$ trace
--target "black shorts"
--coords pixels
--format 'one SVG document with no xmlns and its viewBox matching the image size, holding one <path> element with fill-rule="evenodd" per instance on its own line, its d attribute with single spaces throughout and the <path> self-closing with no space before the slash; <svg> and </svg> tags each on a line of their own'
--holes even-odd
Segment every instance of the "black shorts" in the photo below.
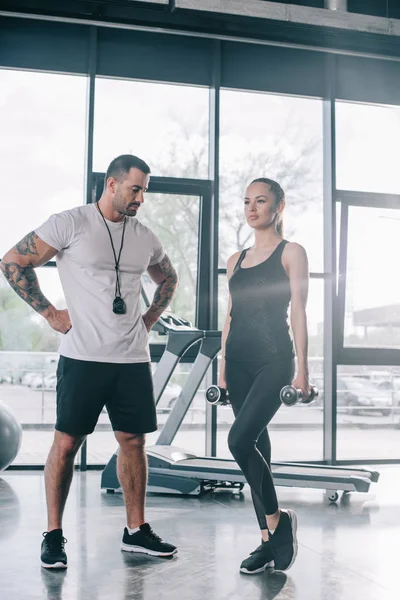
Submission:
<svg viewBox="0 0 400 600">
<path fill-rule="evenodd" d="M 149 433 L 157 430 L 156 411 L 153 390 L 151 367 L 149 363 L 106 363 L 77 360 L 61 356 L 57 367 L 57 409 L 56 430 L 75 436 L 87 435 L 93 432 L 103 407 L 106 406 L 113 430 L 137 434 Z"/>
</svg>

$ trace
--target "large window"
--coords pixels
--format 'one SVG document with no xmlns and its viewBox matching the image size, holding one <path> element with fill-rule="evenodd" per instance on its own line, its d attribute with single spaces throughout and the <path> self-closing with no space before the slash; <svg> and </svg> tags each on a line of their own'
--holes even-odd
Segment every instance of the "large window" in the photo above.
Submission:
<svg viewBox="0 0 400 600">
<path fill-rule="evenodd" d="M 52 214 L 81 205 L 84 201 L 85 140 L 87 77 L 20 71 L 0 70 L 0 171 L 3 195 L 0 246 L 0 257 L 26 234 L 36 228 Z M 24 427 L 23 443 L 16 464 L 43 464 L 51 443 L 55 414 L 55 373 L 58 357 L 59 334 L 50 328 L 45 321 L 17 296 L 0 274 L 0 399 L 10 406 Z M 65 308 L 65 302 L 56 268 L 44 267 L 36 270 L 43 292 L 57 308 Z"/>
<path fill-rule="evenodd" d="M 277 180 L 285 191 L 287 204 L 284 215 L 285 238 L 301 243 L 308 251 L 311 271 L 323 271 L 322 138 L 322 102 L 318 100 L 247 92 L 222 90 L 221 95 L 220 198 L 220 226 L 219 261 L 220 267 L 225 267 L 228 257 L 234 252 L 249 246 L 253 243 L 252 231 L 246 225 L 243 212 L 243 201 L 245 189 L 253 178 L 266 177 Z"/>
<path fill-rule="evenodd" d="M 112 159 L 121 154 L 128 153 L 137 155 L 148 162 L 154 175 L 191 178 L 208 178 L 208 112 L 209 92 L 207 88 L 172 85 L 124 80 L 96 78 L 95 111 L 94 166 L 95 171 L 104 171 Z"/>
<path fill-rule="evenodd" d="M 369 105 L 341 102 L 336 102 L 336 111 L 337 189 L 383 193 L 400 193 L 400 172 L 398 166 L 398 141 L 400 137 L 400 107 L 394 107 Z"/>
</svg>

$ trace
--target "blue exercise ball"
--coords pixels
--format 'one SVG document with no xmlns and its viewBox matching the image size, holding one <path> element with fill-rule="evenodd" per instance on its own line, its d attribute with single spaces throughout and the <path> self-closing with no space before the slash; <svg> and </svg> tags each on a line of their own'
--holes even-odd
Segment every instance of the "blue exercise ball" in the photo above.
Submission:
<svg viewBox="0 0 400 600">
<path fill-rule="evenodd" d="M 6 405 L 0 402 L 0 471 L 6 469 L 15 459 L 20 449 L 22 438 L 22 427 L 14 415 Z"/>
</svg>

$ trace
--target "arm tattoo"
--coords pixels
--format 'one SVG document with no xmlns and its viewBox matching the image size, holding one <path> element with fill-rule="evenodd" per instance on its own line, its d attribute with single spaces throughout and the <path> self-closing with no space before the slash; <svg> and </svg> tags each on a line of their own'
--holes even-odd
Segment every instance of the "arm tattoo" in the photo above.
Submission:
<svg viewBox="0 0 400 600">
<path fill-rule="evenodd" d="M 36 241 L 38 237 L 33 230 L 32 232 L 25 236 L 21 241 L 16 244 L 16 249 L 19 255 L 34 255 L 38 256 L 38 252 L 36 246 Z"/>
<path fill-rule="evenodd" d="M 178 278 L 176 272 L 171 263 L 167 255 L 166 254 L 162 261 L 157 265 L 165 278 L 163 282 L 158 285 L 156 289 L 151 307 L 149 309 L 150 312 L 155 312 L 161 315 L 164 310 L 168 307 L 175 293 L 178 283 Z"/>
<path fill-rule="evenodd" d="M 36 274 L 32 266 L 23 267 L 17 263 L 13 262 L 3 263 L 0 265 L 3 273 L 8 282 L 17 294 L 29 305 L 36 311 L 40 313 L 49 307 L 50 303 L 41 292 Z M 35 245 L 33 240 L 33 245 L 36 251 Z"/>
</svg>

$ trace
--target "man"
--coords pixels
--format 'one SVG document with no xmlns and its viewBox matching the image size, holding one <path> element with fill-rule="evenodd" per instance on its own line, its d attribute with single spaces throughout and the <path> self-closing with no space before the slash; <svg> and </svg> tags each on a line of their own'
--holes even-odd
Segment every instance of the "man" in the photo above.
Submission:
<svg viewBox="0 0 400 600">
<path fill-rule="evenodd" d="M 78 207 L 52 216 L 43 224 L 24 238 L 3 257 L 1 268 L 7 280 L 20 297 L 45 318 L 51 327 L 63 335 L 59 349 L 60 355 L 57 372 L 57 414 L 54 441 L 45 466 L 45 481 L 48 517 L 48 528 L 41 547 L 41 565 L 46 568 L 67 568 L 62 527 L 62 517 L 72 478 L 75 455 L 88 434 L 93 432 L 100 414 L 105 404 L 120 450 L 118 457 L 118 475 L 124 494 L 127 518 L 122 541 L 122 550 L 168 557 L 176 552 L 176 547 L 164 541 L 153 532 L 144 515 L 147 474 L 147 462 L 144 448 L 145 434 L 157 430 L 148 341 L 148 333 L 171 300 L 178 284 L 177 275 L 155 234 L 135 218 L 144 198 L 150 178 L 150 169 L 144 161 L 132 155 L 122 155 L 112 161 L 106 173 L 104 191 L 98 203 Z M 41 292 L 34 270 L 55 256 L 67 304 L 68 310 L 57 310 Z M 142 317 L 140 308 L 141 275 L 146 270 L 158 286 L 152 304 Z"/>
</svg>

